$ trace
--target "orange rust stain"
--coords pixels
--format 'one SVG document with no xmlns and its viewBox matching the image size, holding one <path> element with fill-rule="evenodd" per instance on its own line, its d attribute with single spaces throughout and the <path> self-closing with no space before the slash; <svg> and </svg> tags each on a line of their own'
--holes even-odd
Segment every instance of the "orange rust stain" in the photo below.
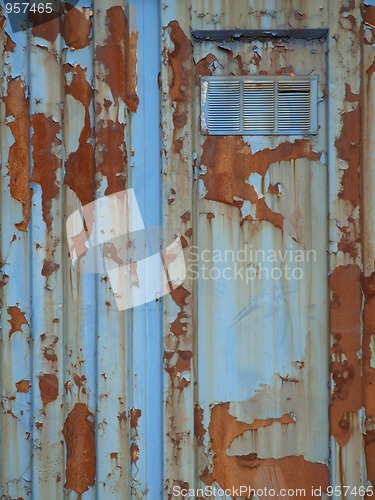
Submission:
<svg viewBox="0 0 375 500">
<path fill-rule="evenodd" d="M 44 358 L 52 362 L 57 362 L 58 360 L 58 358 L 55 352 L 52 348 L 49 347 L 44 349 L 43 354 Z"/>
<path fill-rule="evenodd" d="M 86 47 L 90 42 L 89 37 L 91 26 L 91 18 L 87 19 L 84 12 L 65 2 L 66 12 L 64 16 L 60 16 L 55 13 L 46 13 L 30 12 L 30 20 L 33 25 L 32 32 L 34 36 L 40 37 L 54 44 L 59 34 L 63 36 L 67 45 L 74 48 L 79 49 Z"/>
<path fill-rule="evenodd" d="M 259 220 L 269 221 L 271 223 L 277 228 L 283 229 L 284 217 L 281 213 L 274 212 L 270 209 L 266 203 L 264 198 L 261 198 L 255 202 L 256 210 L 256 218 Z"/>
<path fill-rule="evenodd" d="M 267 220 L 279 228 L 283 228 L 283 218 L 281 214 L 272 212 L 263 198 L 259 198 L 254 188 L 246 182 L 252 172 L 264 176 L 272 163 L 283 161 L 289 161 L 301 158 L 306 158 L 313 161 L 319 161 L 320 153 L 313 151 L 310 141 L 305 139 L 299 139 L 292 143 L 288 142 L 282 143 L 274 149 L 265 149 L 252 154 L 250 146 L 241 137 L 231 136 L 224 137 L 210 136 L 204 142 L 201 163 L 207 167 L 207 172 L 202 176 L 207 192 L 204 198 L 236 206 L 241 206 L 243 202 L 235 201 L 233 197 L 238 197 L 251 202 L 256 206 L 256 215 L 261 220 Z"/>
<path fill-rule="evenodd" d="M 41 273 L 43 276 L 48 277 L 54 272 L 57 271 L 60 267 L 60 265 L 51 261 L 46 261 L 48 260 L 44 259 L 43 265 Z"/>
<path fill-rule="evenodd" d="M 107 178 L 108 186 L 105 192 L 106 195 L 113 194 L 126 188 L 127 153 L 125 143 L 125 125 L 111 120 L 105 122 L 102 120 L 98 122 L 96 129 L 96 158 L 98 170 Z"/>
<path fill-rule="evenodd" d="M 67 45 L 76 49 L 81 49 L 89 45 L 90 41 L 90 31 L 92 26 L 91 17 L 87 18 L 85 14 L 85 9 L 79 9 L 72 6 L 67 3 L 65 3 L 68 12 L 64 15 L 62 31 L 63 36 Z"/>
<path fill-rule="evenodd" d="M 321 486 L 323 491 L 329 486 L 329 471 L 327 465 L 305 461 L 304 456 L 291 456 L 278 459 L 258 459 L 256 452 L 245 456 L 227 456 L 227 449 L 235 438 L 254 427 L 255 423 L 251 424 L 240 422 L 234 417 L 229 414 L 229 403 L 222 403 L 212 407 L 209 429 L 211 440 L 211 448 L 214 453 L 213 460 L 213 473 L 208 477 L 210 481 L 214 480 L 223 488 L 239 488 L 241 485 L 251 487 L 255 489 L 267 487 L 276 489 L 285 488 L 304 488 L 310 492 L 312 487 L 316 488 Z M 282 484 L 277 481 L 281 476 Z"/>
<path fill-rule="evenodd" d="M 355 265 L 339 266 L 332 272 L 329 281 L 331 290 L 330 321 L 331 333 L 333 338 L 332 353 L 335 359 L 331 363 L 331 371 L 334 383 L 330 413 L 330 419 L 331 433 L 341 447 L 348 443 L 351 433 L 348 417 L 349 412 L 354 412 L 361 408 L 363 399 L 362 394 L 361 365 L 358 355 L 361 346 L 360 339 L 362 299 L 361 274 L 359 267 Z"/>
<path fill-rule="evenodd" d="M 29 15 L 30 22 L 33 24 L 32 32 L 33 36 L 42 38 L 52 43 L 56 41 L 58 35 L 62 30 L 62 18 L 55 13 L 46 13 L 30 12 Z"/>
<path fill-rule="evenodd" d="M 177 316 L 175 320 L 170 324 L 170 329 L 173 334 L 177 336 L 184 335 L 182 334 L 186 333 L 187 327 L 187 321 L 183 322 L 182 320 L 186 320 L 186 318 L 188 318 L 187 314 L 182 311 L 180 311 Z"/>
<path fill-rule="evenodd" d="M 58 379 L 56 375 L 48 374 L 42 374 L 39 379 L 39 387 L 42 401 L 44 406 L 56 400 L 59 392 L 58 389 Z"/>
<path fill-rule="evenodd" d="M 137 86 L 137 48 L 138 34 L 130 31 L 128 19 L 122 6 L 115 6 L 107 9 L 107 24 L 108 36 L 104 45 L 96 48 L 96 59 L 106 67 L 107 73 L 105 80 L 109 86 L 114 98 L 121 98 L 132 112 L 136 112 L 139 102 L 136 86 Z"/>
<path fill-rule="evenodd" d="M 138 421 L 141 416 L 142 413 L 140 409 L 132 408 L 130 411 L 130 422 L 131 428 L 135 429 L 138 425 Z"/>
<path fill-rule="evenodd" d="M 191 219 L 191 213 L 190 211 L 186 211 L 181 217 L 181 218 L 184 223 L 188 223 Z"/>
<path fill-rule="evenodd" d="M 371 276 L 362 278 L 362 285 L 365 298 L 363 312 L 363 331 L 362 346 L 363 362 L 362 367 L 365 378 L 365 396 L 366 416 L 374 422 L 375 422 L 375 400 L 373 392 L 375 384 L 375 369 L 371 367 L 372 352 L 370 347 L 372 338 L 375 333 L 375 271 Z"/>
<path fill-rule="evenodd" d="M 9 332 L 9 338 L 11 337 L 13 333 L 18 332 L 22 332 L 22 325 L 29 325 L 29 324 L 25 317 L 25 313 L 20 310 L 18 306 L 9 306 L 7 309 L 8 315 L 9 313 L 10 319 L 8 320 L 9 324 L 10 322 L 11 328 Z"/>
<path fill-rule="evenodd" d="M 6 52 L 13 52 L 16 45 L 15 43 L 8 34 L 4 32 L 5 38 L 4 48 Z"/>
<path fill-rule="evenodd" d="M 13 117 L 13 121 L 6 123 L 13 135 L 15 141 L 10 148 L 8 162 L 7 166 L 10 179 L 10 192 L 11 196 L 22 204 L 23 221 L 15 225 L 21 231 L 26 231 L 30 218 L 31 190 L 29 186 L 29 167 L 30 163 L 29 144 L 29 130 L 30 126 L 28 98 L 25 97 L 25 85 L 19 77 L 15 79 L 8 78 L 7 96 L 2 97 L 5 104 L 6 109 L 5 113 L 7 118 Z"/>
<path fill-rule="evenodd" d="M 364 23 L 374 28 L 375 28 L 375 6 L 369 5 L 365 5 L 364 8 L 364 18 L 363 16 Z"/>
<path fill-rule="evenodd" d="M 195 64 L 196 74 L 196 80 L 195 78 L 196 85 L 200 85 L 200 76 L 208 76 L 212 75 L 212 70 L 210 67 L 212 64 L 216 59 L 216 58 L 213 54 L 209 53 L 206 57 L 203 58 Z"/>
<path fill-rule="evenodd" d="M 343 175 L 341 181 L 342 189 L 339 194 L 339 198 L 350 201 L 355 206 L 359 205 L 360 199 L 360 177 L 359 173 L 360 157 L 360 122 L 361 118 L 360 109 L 359 107 L 351 111 L 342 114 L 342 129 L 340 137 L 336 139 L 334 144 L 337 150 L 338 156 L 343 161 L 347 162 L 348 168 L 343 171 Z"/>
<path fill-rule="evenodd" d="M 168 54 L 168 59 L 172 74 L 172 79 L 170 85 L 170 95 L 172 100 L 175 104 L 175 109 L 173 113 L 173 123 L 175 131 L 184 127 L 187 123 L 188 105 L 191 98 L 192 57 L 192 46 L 191 41 L 181 28 L 178 22 L 174 20 L 169 23 L 167 27 L 169 31 L 171 40 L 174 45 L 174 49 Z M 174 133 L 174 140 L 177 139 Z"/>
<path fill-rule="evenodd" d="M 182 308 L 187 304 L 186 300 L 191 294 L 187 289 L 182 286 L 184 285 L 181 285 L 177 287 L 173 289 L 172 288 L 170 293 L 174 302 L 181 308 Z"/>
<path fill-rule="evenodd" d="M 96 463 L 95 440 L 95 430 L 94 417 L 85 404 L 77 402 L 65 421 L 63 429 L 63 434 L 66 445 L 66 479 L 65 488 L 71 489 L 77 493 L 81 494 L 88 490 L 89 486 L 94 486 L 95 481 Z"/>
<path fill-rule="evenodd" d="M 355 103 L 359 102 L 359 94 L 352 93 L 351 86 L 349 83 L 345 83 L 345 101 L 353 103 Z"/>
<path fill-rule="evenodd" d="M 139 448 L 137 444 L 133 443 L 130 447 L 129 453 L 130 451 L 131 464 L 133 464 L 138 461 L 139 457 Z"/>
<path fill-rule="evenodd" d="M 31 116 L 31 124 L 34 130 L 31 141 L 33 149 L 32 155 L 34 164 L 31 181 L 40 184 L 42 188 L 42 206 L 43 218 L 46 224 L 48 230 L 51 230 L 52 222 L 51 208 L 52 200 L 59 195 L 59 187 L 57 183 L 56 173 L 57 169 L 61 167 L 61 161 L 52 151 L 53 148 L 61 144 L 61 140 L 56 137 L 60 130 L 60 125 L 40 112 Z"/>
<path fill-rule="evenodd" d="M 364 401 L 366 417 L 369 423 L 375 422 L 375 399 L 374 395 L 375 377 L 375 370 L 371 365 L 371 360 L 373 356 L 371 348 L 371 343 L 372 339 L 375 334 L 375 271 L 370 277 L 363 277 L 362 284 L 365 298 L 363 312 L 363 326 L 362 349 L 363 358 L 362 359 L 362 371 L 364 379 Z M 373 484 L 375 481 L 375 430 L 365 432 L 365 450 L 367 477 Z"/>
<path fill-rule="evenodd" d="M 215 218 L 215 217 L 214 213 L 210 212 L 209 211 L 206 215 L 206 219 L 210 220 L 211 219 Z"/>
<path fill-rule="evenodd" d="M 73 372 L 73 378 L 75 385 L 79 388 L 81 388 L 85 382 L 86 380 L 86 376 L 84 375 L 80 376 L 75 372 Z"/>
<path fill-rule="evenodd" d="M 17 389 L 17 392 L 26 393 L 28 393 L 30 389 L 30 381 L 25 379 L 23 379 L 15 384 Z"/>
<path fill-rule="evenodd" d="M 72 80 L 70 84 L 65 86 L 65 92 L 81 102 L 85 108 L 85 112 L 84 125 L 79 138 L 79 145 L 77 151 L 70 153 L 65 165 L 65 176 L 64 181 L 76 194 L 83 205 L 87 204 L 94 200 L 95 186 L 95 163 L 93 146 L 89 142 L 91 135 L 91 131 L 89 110 L 93 97 L 93 91 L 89 83 L 86 78 L 86 71 L 82 67 L 78 65 L 73 68 L 68 64 L 63 67 L 66 73 L 73 72 Z M 77 235 L 77 244 L 82 238 L 86 241 L 86 235 Z"/>
<path fill-rule="evenodd" d="M 174 356 L 175 352 L 169 352 L 165 351 L 164 356 L 164 360 L 166 365 L 165 367 L 165 371 L 170 374 L 172 378 L 178 376 L 185 371 L 190 371 L 191 367 L 191 360 L 193 356 L 192 352 L 188 350 L 177 350 L 178 357 L 175 365 L 169 366 L 169 360 Z"/>
<path fill-rule="evenodd" d="M 198 404 L 194 404 L 194 434 L 197 440 L 199 446 L 203 445 L 204 436 L 207 432 L 203 424 L 204 410 Z"/>
<path fill-rule="evenodd" d="M 3 287 L 7 285 L 8 283 L 9 277 L 10 276 L 4 273 L 2 273 L 0 280 L 0 287 Z"/>
<path fill-rule="evenodd" d="M 375 431 L 373 430 L 371 431 L 367 431 L 365 435 L 365 448 L 366 468 L 366 472 L 367 478 L 373 485 L 375 481 Z"/>
<path fill-rule="evenodd" d="M 338 250 L 343 251 L 341 252 L 348 253 L 355 260 L 358 256 L 358 249 L 355 241 L 352 240 L 348 234 L 343 234 L 338 244 Z"/>
</svg>

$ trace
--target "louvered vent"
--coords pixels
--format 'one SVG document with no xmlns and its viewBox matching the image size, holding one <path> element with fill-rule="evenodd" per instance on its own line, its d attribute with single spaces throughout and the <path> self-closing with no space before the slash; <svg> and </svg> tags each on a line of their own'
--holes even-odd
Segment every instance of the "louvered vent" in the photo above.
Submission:
<svg viewBox="0 0 375 500">
<path fill-rule="evenodd" d="M 294 77 L 277 76 L 273 77 L 202 77 L 202 133 L 212 135 L 304 135 L 317 133 L 317 77 Z"/>
</svg>

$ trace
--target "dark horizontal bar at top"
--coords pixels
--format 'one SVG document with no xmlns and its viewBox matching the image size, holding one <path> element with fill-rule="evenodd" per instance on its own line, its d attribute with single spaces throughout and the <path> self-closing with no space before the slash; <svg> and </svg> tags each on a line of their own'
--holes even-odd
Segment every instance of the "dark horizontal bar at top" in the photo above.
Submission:
<svg viewBox="0 0 375 500">
<path fill-rule="evenodd" d="M 326 38 L 328 31 L 327 29 L 293 29 L 257 30 L 235 29 L 233 30 L 192 30 L 192 37 L 197 41 L 235 41 L 243 39 L 255 40 L 262 39 L 308 39 L 306 40 Z"/>
</svg>

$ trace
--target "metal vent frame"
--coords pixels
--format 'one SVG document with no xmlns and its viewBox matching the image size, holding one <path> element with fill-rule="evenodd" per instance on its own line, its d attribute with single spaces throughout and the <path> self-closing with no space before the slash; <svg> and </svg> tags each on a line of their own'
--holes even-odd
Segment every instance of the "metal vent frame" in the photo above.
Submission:
<svg viewBox="0 0 375 500">
<path fill-rule="evenodd" d="M 316 135 L 318 131 L 318 118 L 317 114 L 318 94 L 318 76 L 298 76 L 280 75 L 268 76 L 215 76 L 201 77 L 201 134 L 207 135 Z M 239 88 L 235 97 L 229 99 L 229 88 Z M 215 109 L 215 101 L 225 103 L 224 108 Z M 224 123 L 227 112 L 230 119 L 226 127 Z M 238 120 L 235 119 L 234 113 L 238 113 Z M 254 116 L 251 116 L 251 108 L 254 112 Z M 267 123 L 267 127 L 261 125 Z M 262 108 L 262 98 L 264 103 Z"/>
</svg>

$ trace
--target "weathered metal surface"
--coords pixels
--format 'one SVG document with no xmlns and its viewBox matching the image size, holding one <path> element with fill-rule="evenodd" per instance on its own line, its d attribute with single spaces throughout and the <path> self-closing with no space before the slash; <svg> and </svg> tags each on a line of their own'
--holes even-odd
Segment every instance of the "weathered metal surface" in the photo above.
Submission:
<svg viewBox="0 0 375 500">
<path fill-rule="evenodd" d="M 252 487 L 374 486 L 374 127 L 372 122 L 375 6 L 372 1 L 170 0 L 81 2 L 62 18 L 13 34 L 1 17 L 1 494 L 5 498 L 173 498 L 173 487 L 252 485 Z M 200 277 L 189 269 L 187 280 L 167 298 L 134 309 L 118 312 L 107 275 L 79 273 L 79 263 L 73 269 L 65 233 L 66 218 L 81 206 L 99 197 L 133 187 L 146 225 L 166 227 L 166 234 L 180 235 L 189 265 L 200 255 Z M 317 74 L 319 79 L 319 131 L 315 137 L 201 137 L 199 130 L 200 75 Z M 235 274 L 236 264 L 259 275 L 261 263 L 271 272 L 279 263 L 261 260 L 273 250 L 295 255 L 290 267 L 301 267 L 303 279 L 246 280 Z M 296 266 L 296 252 L 305 258 Z M 203 264 L 207 264 L 208 279 L 203 276 Z"/>
</svg>

